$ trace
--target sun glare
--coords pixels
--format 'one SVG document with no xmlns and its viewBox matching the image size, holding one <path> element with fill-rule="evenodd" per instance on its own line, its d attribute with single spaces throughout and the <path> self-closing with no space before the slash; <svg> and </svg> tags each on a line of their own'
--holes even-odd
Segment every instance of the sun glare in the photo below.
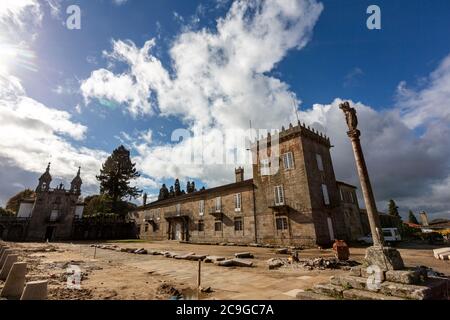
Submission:
<svg viewBox="0 0 450 320">
<path fill-rule="evenodd" d="M 31 71 L 38 71 L 34 62 L 35 58 L 35 55 L 32 50 L 29 49 L 28 46 L 22 43 L 20 44 L 13 44 L 9 42 L 6 38 L 0 35 L 0 74 L 6 74 L 12 72 L 16 67 L 24 68 Z"/>
</svg>

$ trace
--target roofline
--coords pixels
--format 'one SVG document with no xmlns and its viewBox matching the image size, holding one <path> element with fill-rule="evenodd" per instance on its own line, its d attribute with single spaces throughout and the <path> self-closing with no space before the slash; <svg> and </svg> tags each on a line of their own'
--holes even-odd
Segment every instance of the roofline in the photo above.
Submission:
<svg viewBox="0 0 450 320">
<path fill-rule="evenodd" d="M 212 192 L 229 190 L 249 186 L 253 186 L 253 179 L 248 179 L 243 181 L 219 186 L 207 189 L 181 195 L 180 196 L 162 200 L 158 200 L 145 205 L 146 206 L 139 206 L 134 210 L 139 210 L 146 209 L 168 204 L 175 203 L 186 200 L 197 198 Z"/>
</svg>

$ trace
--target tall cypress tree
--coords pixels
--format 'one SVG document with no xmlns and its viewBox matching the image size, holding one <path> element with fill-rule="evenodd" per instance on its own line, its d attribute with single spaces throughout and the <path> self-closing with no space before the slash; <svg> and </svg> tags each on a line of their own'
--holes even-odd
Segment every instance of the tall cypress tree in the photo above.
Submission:
<svg viewBox="0 0 450 320">
<path fill-rule="evenodd" d="M 130 157 L 130 152 L 122 145 L 114 150 L 112 154 L 107 158 L 100 171 L 100 175 L 96 176 L 97 179 L 100 183 L 100 191 L 102 194 L 106 194 L 111 197 L 112 201 L 113 211 L 115 212 L 117 208 L 117 203 L 125 197 L 136 198 L 143 192 L 136 187 L 131 187 L 129 183 L 140 176 L 135 167 L 135 163 L 132 163 Z"/>
<path fill-rule="evenodd" d="M 175 196 L 180 196 L 182 194 L 179 180 L 178 178 L 175 180 L 174 187 Z"/>
<path fill-rule="evenodd" d="M 389 202 L 388 210 L 388 214 L 392 216 L 399 217 L 400 217 L 400 215 L 398 211 L 398 207 L 395 202 L 395 201 L 391 199 Z"/>
<path fill-rule="evenodd" d="M 409 211 L 409 219 L 408 219 L 410 223 L 416 224 L 420 224 L 419 223 L 416 217 L 412 211 L 410 209 Z"/>
</svg>

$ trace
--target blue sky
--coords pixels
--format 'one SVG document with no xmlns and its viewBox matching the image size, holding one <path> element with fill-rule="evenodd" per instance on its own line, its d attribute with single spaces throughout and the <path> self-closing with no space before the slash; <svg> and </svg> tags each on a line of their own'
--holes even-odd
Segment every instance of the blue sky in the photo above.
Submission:
<svg viewBox="0 0 450 320">
<path fill-rule="evenodd" d="M 190 84 L 180 70 L 189 71 L 189 58 L 175 58 L 173 49 L 186 48 L 186 57 L 203 41 L 226 50 L 228 45 L 245 49 L 246 43 L 239 40 L 259 36 L 257 28 L 249 31 L 240 25 L 239 16 L 229 16 L 236 1 L 155 1 L 131 0 L 119 2 L 112 0 L 79 1 L 49 0 L 22 0 L 23 6 L 17 5 L 14 11 L 0 7 L 0 22 L 17 32 L 5 30 L 0 39 L 9 44 L 25 44 L 27 52 L 33 55 L 31 71 L 17 58 L 4 74 L 3 80 L 19 79 L 23 92 L 19 94 L 51 110 L 58 110 L 66 113 L 39 117 L 27 113 L 26 117 L 36 119 L 51 127 L 52 121 L 65 120 L 47 137 L 37 143 L 56 140 L 62 143 L 61 147 L 30 151 L 17 141 L 15 148 L 34 155 L 27 161 L 20 152 L 7 150 L 11 145 L 5 145 L 1 155 L 0 178 L 9 183 L 0 190 L 0 204 L 24 186 L 34 187 L 35 181 L 47 162 L 52 160 L 55 178 L 67 181 L 77 165 L 85 166 L 85 191 L 96 192 L 94 176 L 100 161 L 122 142 L 130 148 L 144 179 L 138 183 L 151 195 L 155 195 L 161 182 L 172 184 L 173 178 L 194 179 L 198 185 L 215 185 L 232 180 L 232 166 L 193 167 L 188 169 L 177 165 L 169 135 L 177 128 L 194 129 L 199 123 L 208 132 L 233 126 L 243 127 L 254 114 L 264 114 L 258 103 L 268 103 L 273 98 L 273 109 L 286 103 L 286 96 L 291 95 L 297 99 L 302 120 L 327 133 L 335 143 L 337 151 L 333 150 L 337 178 L 357 184 L 357 178 L 341 124 L 337 124 L 333 107 L 338 99 L 349 99 L 357 104 L 362 123 L 367 129 L 366 147 L 381 211 L 390 197 L 398 200 L 402 209 L 427 210 L 440 216 L 449 214 L 447 188 L 450 184 L 450 172 L 445 139 L 437 141 L 434 135 L 438 127 L 441 133 L 449 129 L 447 73 L 447 59 L 450 53 L 450 3 L 445 0 L 421 1 L 366 1 L 358 0 L 307 2 L 307 6 L 289 16 L 289 12 L 283 12 L 277 17 L 283 23 L 299 23 L 294 30 L 285 24 L 285 30 L 270 29 L 266 40 L 273 41 L 273 52 L 263 47 L 255 56 L 261 63 L 248 64 L 242 56 L 230 54 L 228 58 L 238 62 L 245 74 L 254 74 L 241 78 L 247 82 L 262 77 L 266 84 L 275 80 L 281 82 L 282 88 L 269 86 L 269 92 L 260 93 L 256 84 L 244 101 L 259 101 L 238 107 L 231 94 L 216 107 L 212 102 L 194 112 L 195 102 L 187 89 L 172 90 L 178 85 L 183 88 Z M 268 116 L 270 121 L 251 119 L 262 127 L 286 125 L 292 117 L 287 106 Z M 67 6 L 74 4 L 81 8 L 81 30 L 68 30 L 65 26 Z M 373 3 L 381 8 L 382 30 L 367 30 L 367 7 Z M 220 31 L 217 22 L 218 17 L 224 19 L 236 29 L 237 40 L 214 38 Z M 215 88 L 222 79 L 225 93 L 230 75 L 220 69 L 212 78 L 201 79 L 200 85 Z M 111 88 L 111 81 L 117 80 L 123 74 L 133 81 L 130 90 L 120 85 L 124 92 L 106 92 L 101 85 Z M 154 43 L 143 59 L 153 59 L 153 64 L 125 61 L 152 39 Z M 197 114 L 227 107 L 230 118 L 222 119 L 220 111 L 205 119 Z M 108 70 L 109 79 L 103 83 L 93 76 L 97 70 Z M 1 107 L 22 112 L 4 94 Z M 275 6 L 267 9 L 268 16 L 261 15 L 260 28 L 270 22 L 270 10 L 282 10 Z M 140 80 L 133 67 L 152 71 Z M 132 111 L 133 102 L 142 105 L 147 100 L 149 107 Z M 121 42 L 128 55 L 124 61 L 124 52 L 113 46 Z M 196 35 L 191 42 L 182 40 L 185 34 Z M 10 129 L 24 135 L 24 127 L 17 126 Z M 73 157 L 78 149 L 84 155 L 78 159 Z M 264 1 L 252 1 L 257 4 L 264 8 Z M 208 100 L 213 102 L 216 97 L 212 93 Z M 238 117 L 243 110 L 250 115 Z M 170 97 L 170 102 L 162 101 L 162 97 Z M 258 14 L 247 8 L 250 16 Z M 172 80 L 163 80 L 166 73 Z M 447 105 L 436 106 L 441 100 Z M 2 122 L 10 119 L 3 115 Z M 203 57 L 193 55 L 192 60 Z M 309 21 L 305 27 L 301 21 Z"/>
</svg>

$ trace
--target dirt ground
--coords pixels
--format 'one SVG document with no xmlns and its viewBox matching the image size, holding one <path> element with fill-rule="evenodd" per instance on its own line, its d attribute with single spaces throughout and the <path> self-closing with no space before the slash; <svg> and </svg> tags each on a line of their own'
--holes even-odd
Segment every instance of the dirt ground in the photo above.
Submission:
<svg viewBox="0 0 450 320">
<path fill-rule="evenodd" d="M 78 300 L 107 299 L 133 300 L 168 299 L 181 294 L 185 299 L 247 299 L 251 300 L 268 299 L 294 299 L 297 291 L 311 288 L 314 284 L 327 282 L 330 276 L 346 272 L 342 269 L 308 270 L 304 268 L 284 267 L 274 270 L 268 270 L 267 259 L 288 256 L 275 253 L 275 249 L 252 247 L 222 246 L 188 244 L 169 241 L 151 242 L 122 241 L 102 243 L 109 245 L 116 245 L 121 248 L 144 248 L 148 250 L 170 251 L 232 257 L 238 252 L 251 252 L 254 256 L 252 268 L 234 267 L 222 267 L 209 263 L 202 263 L 201 271 L 201 288 L 211 288 L 211 293 L 202 293 L 197 297 L 197 284 L 198 262 L 168 258 L 160 255 L 142 255 L 95 248 L 89 243 L 6 243 L 19 254 L 20 260 L 28 263 L 27 281 L 49 279 L 49 299 L 74 299 Z M 403 244 L 399 249 L 406 265 L 410 267 L 424 265 L 444 274 L 450 276 L 450 261 L 435 260 L 432 253 L 433 246 L 421 245 Z M 306 249 L 299 252 L 299 258 L 334 257 L 332 250 Z M 81 281 L 80 288 L 68 288 L 67 281 L 74 269 L 81 270 Z M 361 262 L 364 256 L 365 248 L 350 248 L 352 260 Z M 0 280 L 0 288 L 4 285 Z"/>
</svg>

